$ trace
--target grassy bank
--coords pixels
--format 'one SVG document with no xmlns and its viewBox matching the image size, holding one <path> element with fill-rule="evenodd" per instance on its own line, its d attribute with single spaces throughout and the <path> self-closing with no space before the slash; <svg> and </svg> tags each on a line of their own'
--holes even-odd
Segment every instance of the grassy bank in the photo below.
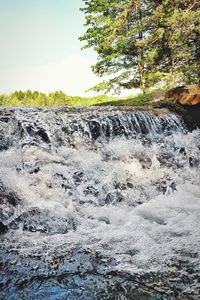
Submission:
<svg viewBox="0 0 200 300">
<path fill-rule="evenodd" d="M 105 105 L 116 106 L 144 106 L 144 105 L 149 103 L 153 98 L 153 93 L 146 93 L 148 94 L 140 95 L 142 94 L 138 95 L 130 96 L 125 98 L 119 99 L 111 100 L 107 102 L 96 104 L 101 106 Z"/>
<path fill-rule="evenodd" d="M 57 106 L 61 106 L 65 105 L 70 106 L 90 106 L 97 105 L 126 106 L 142 106 L 149 102 L 153 97 L 153 93 L 148 93 L 144 95 L 137 95 L 131 96 L 124 98 L 115 97 L 111 97 L 104 95 L 92 97 L 88 97 L 70 96 L 60 91 L 52 93 L 46 94 L 38 92 L 26 91 L 27 92 L 17 91 L 9 95 L 0 95 L 0 106 Z"/>
</svg>

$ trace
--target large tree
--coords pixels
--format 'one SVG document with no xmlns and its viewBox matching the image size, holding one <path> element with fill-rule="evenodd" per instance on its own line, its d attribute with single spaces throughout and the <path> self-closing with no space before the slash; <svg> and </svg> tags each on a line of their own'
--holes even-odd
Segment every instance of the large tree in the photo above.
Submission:
<svg viewBox="0 0 200 300">
<path fill-rule="evenodd" d="M 93 88 L 96 90 L 104 90 L 117 89 L 123 87 L 131 88 L 134 87 L 139 87 L 143 90 L 150 86 L 153 86 L 159 82 L 174 85 L 178 82 L 192 82 L 197 81 L 199 69 L 199 48 L 200 17 L 199 10 L 200 6 L 199 1 L 191 0 L 173 0 L 153 0 L 84 0 L 86 6 L 82 9 L 85 14 L 87 31 L 80 39 L 87 42 L 86 47 L 93 47 L 98 54 L 98 61 L 93 67 L 93 71 L 100 76 L 107 76 L 105 81 Z"/>
<path fill-rule="evenodd" d="M 199 77 L 199 47 L 200 19 L 200 12 L 199 10 L 200 6 L 199 1 L 191 0 L 190 1 L 186 0 L 182 1 L 178 0 L 164 0 L 162 1 L 154 1 L 158 4 L 153 14 L 152 19 L 155 29 L 151 36 L 156 35 L 157 30 L 161 33 L 158 39 L 156 40 L 155 45 L 159 46 L 158 64 L 160 69 L 165 71 L 168 80 L 166 81 L 174 85 L 181 82 L 186 83 L 197 82 Z"/>
</svg>

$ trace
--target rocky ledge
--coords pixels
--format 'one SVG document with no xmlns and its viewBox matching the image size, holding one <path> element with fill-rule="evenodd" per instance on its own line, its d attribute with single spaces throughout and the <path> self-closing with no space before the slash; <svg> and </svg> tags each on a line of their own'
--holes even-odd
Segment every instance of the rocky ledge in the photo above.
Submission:
<svg viewBox="0 0 200 300">
<path fill-rule="evenodd" d="M 182 116 L 187 124 L 191 129 L 194 129 L 198 127 L 200 128 L 200 84 L 199 84 L 194 85 L 182 86 L 174 88 L 166 92 L 160 92 L 156 94 L 155 95 L 153 100 L 151 104 L 152 104 L 154 108 L 166 108 Z"/>
<path fill-rule="evenodd" d="M 168 100 L 173 101 L 182 105 L 191 106 L 200 105 L 200 84 L 193 84 L 195 85 L 182 86 L 174 88 L 170 90 L 165 93 L 165 99 Z"/>
</svg>

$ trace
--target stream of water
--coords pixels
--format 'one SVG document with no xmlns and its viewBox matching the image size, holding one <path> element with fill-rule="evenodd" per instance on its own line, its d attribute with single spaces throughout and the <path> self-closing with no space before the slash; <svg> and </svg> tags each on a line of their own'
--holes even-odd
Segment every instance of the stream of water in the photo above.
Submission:
<svg viewBox="0 0 200 300">
<path fill-rule="evenodd" d="M 69 300 L 117 299 L 121 300 L 186 299 L 200 299 L 200 134 L 200 130 L 189 131 L 180 117 L 163 113 L 128 110 L 107 109 L 59 108 L 53 109 L 31 108 L 1 108 L 0 113 L 0 299 Z"/>
</svg>

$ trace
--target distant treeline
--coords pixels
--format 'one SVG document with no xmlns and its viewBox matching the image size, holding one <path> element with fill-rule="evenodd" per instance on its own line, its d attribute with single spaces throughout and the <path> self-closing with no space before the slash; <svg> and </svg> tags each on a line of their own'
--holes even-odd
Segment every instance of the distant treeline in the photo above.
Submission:
<svg viewBox="0 0 200 300">
<path fill-rule="evenodd" d="M 77 96 L 70 96 L 66 94 L 61 91 L 52 92 L 47 95 L 47 94 L 36 91 L 32 91 L 28 90 L 29 91 L 15 91 L 15 92 L 8 95 L 0 95 L 0 106 L 64 106 L 62 105 L 69 106 L 85 106 L 117 100 L 116 98 L 111 97 L 104 95 L 86 98 Z"/>
</svg>

